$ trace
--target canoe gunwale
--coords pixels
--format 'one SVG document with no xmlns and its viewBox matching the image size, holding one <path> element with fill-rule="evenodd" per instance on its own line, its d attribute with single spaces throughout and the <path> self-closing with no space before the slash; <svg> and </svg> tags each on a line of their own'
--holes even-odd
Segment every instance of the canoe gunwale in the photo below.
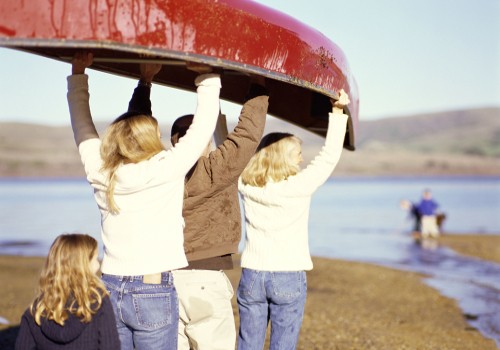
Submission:
<svg viewBox="0 0 500 350">
<path fill-rule="evenodd" d="M 124 58 L 129 63 L 135 63 L 161 61 L 168 58 L 169 65 L 184 65 L 187 61 L 206 64 L 215 67 L 222 68 L 224 74 L 257 75 L 283 83 L 293 85 L 330 98 L 338 99 L 338 94 L 334 91 L 323 88 L 310 82 L 293 77 L 289 75 L 264 69 L 251 65 L 209 56 L 185 52 L 181 52 L 141 46 L 118 43 L 111 41 L 51 39 L 15 38 L 0 38 L 0 46 L 68 63 L 71 61 L 71 56 L 62 56 L 57 53 L 57 49 L 75 51 L 80 49 L 109 51 L 113 53 L 113 57 L 102 60 L 108 62 L 119 62 L 122 58 L 115 53 L 121 53 L 125 55 L 137 55 L 132 58 Z M 114 70 L 99 63 L 98 56 L 89 69 L 131 78 L 139 78 L 137 73 Z M 355 150 L 355 129 L 349 108 L 345 109 L 349 116 L 344 147 L 351 151 Z M 269 114 L 324 137 L 328 127 L 305 126 L 272 113 Z M 153 82 L 158 84 L 188 91 L 192 91 L 184 87 L 155 79 Z M 235 103 L 240 102 L 229 100 Z"/>
<path fill-rule="evenodd" d="M 123 44 L 110 41 L 104 41 L 98 42 L 90 40 L 71 40 L 61 39 L 57 40 L 51 39 L 10 39 L 0 38 L 0 46 L 37 54 L 42 55 L 36 51 L 30 50 L 26 48 L 59 48 L 88 49 L 86 50 L 99 49 L 110 50 L 148 56 L 158 56 L 150 60 L 146 57 L 136 60 L 135 63 L 149 61 L 153 61 L 159 57 L 175 59 L 181 61 L 189 61 L 197 63 L 201 63 L 227 70 L 227 69 L 248 74 L 253 74 L 306 88 L 337 100 L 339 95 L 335 92 L 301 79 L 295 78 L 286 74 L 263 69 L 255 66 L 223 59 L 198 54 L 153 48 L 147 48 L 143 46 Z M 51 55 L 46 55 L 45 57 L 69 63 L 71 62 L 67 59 Z M 88 67 L 91 69 L 97 69 L 93 67 Z"/>
</svg>

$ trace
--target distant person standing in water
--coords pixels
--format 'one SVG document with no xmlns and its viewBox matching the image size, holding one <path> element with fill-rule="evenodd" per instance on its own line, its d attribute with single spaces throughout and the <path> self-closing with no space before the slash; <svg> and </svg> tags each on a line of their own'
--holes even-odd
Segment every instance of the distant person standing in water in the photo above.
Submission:
<svg viewBox="0 0 500 350">
<path fill-rule="evenodd" d="M 440 233 L 436 218 L 437 211 L 438 205 L 432 198 L 432 192 L 428 189 L 424 189 L 421 200 L 417 207 L 418 212 L 421 218 L 421 225 L 420 229 L 421 233 L 423 239 L 430 238 L 438 238 Z"/>
</svg>

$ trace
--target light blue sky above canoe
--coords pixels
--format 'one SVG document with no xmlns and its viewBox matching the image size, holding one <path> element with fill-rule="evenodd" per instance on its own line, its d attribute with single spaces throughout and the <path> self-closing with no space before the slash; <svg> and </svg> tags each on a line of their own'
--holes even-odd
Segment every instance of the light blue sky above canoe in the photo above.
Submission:
<svg viewBox="0 0 500 350">
<path fill-rule="evenodd" d="M 500 107 L 500 0 L 379 0 L 375 1 L 357 0 L 259 0 L 263 4 L 288 14 L 320 31 L 343 49 L 358 83 L 360 94 L 360 119 L 365 120 L 475 107 Z M 66 96 L 66 76 L 71 72 L 68 64 L 0 47 L 0 121 L 18 121 L 60 125 L 68 123 Z M 95 119 L 108 121 L 124 112 L 136 81 L 103 73 L 90 71 L 91 107 Z M 193 94 L 155 85 L 152 96 L 153 109 L 159 120 L 170 121 L 179 116 L 193 111 L 196 100 Z M 241 107 L 223 102 L 223 112 L 236 117 Z"/>
</svg>

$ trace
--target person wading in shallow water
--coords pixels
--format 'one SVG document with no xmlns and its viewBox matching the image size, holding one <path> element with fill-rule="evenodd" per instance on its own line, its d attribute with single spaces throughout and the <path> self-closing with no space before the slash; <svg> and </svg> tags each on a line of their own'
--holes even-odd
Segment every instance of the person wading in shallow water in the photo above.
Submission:
<svg viewBox="0 0 500 350">
<path fill-rule="evenodd" d="M 438 238 L 440 233 L 436 217 L 437 213 L 438 203 L 433 200 L 431 191 L 429 189 L 425 189 L 422 194 L 422 198 L 417 207 L 418 212 L 421 218 L 421 230 L 422 239 L 434 238 Z"/>
</svg>

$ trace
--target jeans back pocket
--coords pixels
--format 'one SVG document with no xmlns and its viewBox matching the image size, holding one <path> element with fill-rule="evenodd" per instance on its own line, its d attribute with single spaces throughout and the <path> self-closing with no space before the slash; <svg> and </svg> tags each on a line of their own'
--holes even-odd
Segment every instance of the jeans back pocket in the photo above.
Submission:
<svg viewBox="0 0 500 350">
<path fill-rule="evenodd" d="M 293 299 L 297 297 L 303 293 L 305 288 L 305 271 L 298 271 L 296 272 L 271 272 L 271 279 L 273 288 L 273 292 L 276 297 Z"/>
<path fill-rule="evenodd" d="M 160 328 L 167 325 L 172 324 L 172 298 L 171 293 L 165 293 L 142 294 L 132 294 L 132 298 L 139 328 L 150 329 Z"/>
</svg>

